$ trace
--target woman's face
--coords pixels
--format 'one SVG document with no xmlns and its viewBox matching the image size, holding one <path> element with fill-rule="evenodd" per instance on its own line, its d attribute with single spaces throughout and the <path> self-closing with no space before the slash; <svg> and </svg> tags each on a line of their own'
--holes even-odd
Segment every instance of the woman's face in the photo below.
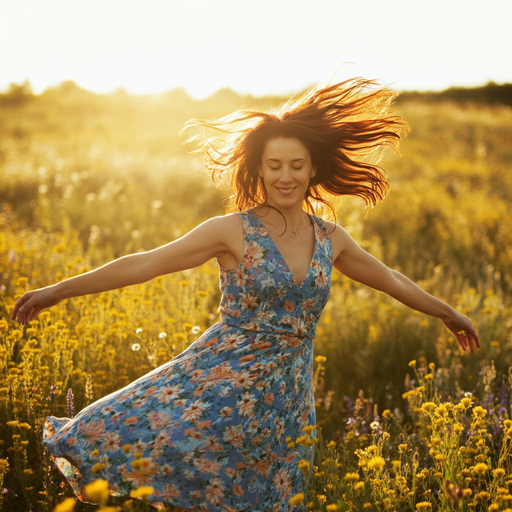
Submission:
<svg viewBox="0 0 512 512">
<path fill-rule="evenodd" d="M 263 151 L 261 164 L 257 172 L 263 180 L 266 192 L 266 199 L 269 204 L 281 210 L 292 210 L 301 206 L 311 178 L 316 175 L 316 168 L 312 166 L 310 153 L 301 141 L 295 138 L 278 137 L 268 140 Z"/>
</svg>

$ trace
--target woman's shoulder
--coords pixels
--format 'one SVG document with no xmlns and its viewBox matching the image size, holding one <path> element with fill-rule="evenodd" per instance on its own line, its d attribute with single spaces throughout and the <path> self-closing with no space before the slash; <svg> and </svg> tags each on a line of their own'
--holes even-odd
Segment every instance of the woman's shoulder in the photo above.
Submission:
<svg viewBox="0 0 512 512">
<path fill-rule="evenodd" d="M 210 218 L 207 222 L 208 222 L 213 226 L 223 229 L 228 228 L 226 229 L 234 228 L 237 226 L 241 226 L 241 221 L 239 213 L 230 213 Z"/>
</svg>

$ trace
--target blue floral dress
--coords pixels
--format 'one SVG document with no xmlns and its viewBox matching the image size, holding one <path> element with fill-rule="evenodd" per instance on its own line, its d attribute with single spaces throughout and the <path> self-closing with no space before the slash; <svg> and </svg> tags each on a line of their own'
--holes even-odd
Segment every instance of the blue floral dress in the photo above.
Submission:
<svg viewBox="0 0 512 512">
<path fill-rule="evenodd" d="M 314 447 L 301 444 L 289 449 L 286 437 L 294 440 L 303 435 L 302 428 L 315 424 L 313 381 L 313 342 L 318 321 L 329 295 L 332 264 L 331 240 L 327 226 L 320 218 L 310 215 L 316 237 L 314 253 L 306 276 L 300 286 L 294 279 L 280 252 L 253 210 L 238 213 L 244 226 L 245 254 L 239 266 L 229 271 L 220 266 L 221 319 L 178 356 L 132 383 L 86 407 L 74 419 L 49 417 L 45 421 L 44 441 L 53 459 L 80 499 L 87 502 L 84 486 L 99 478 L 107 480 L 112 495 L 121 496 L 142 485 L 154 487 L 153 500 L 206 512 L 234 511 L 277 512 L 305 510 L 304 506 L 289 505 L 290 498 L 299 492 L 305 492 L 312 470 L 304 475 L 296 462 L 307 459 L 312 469 Z"/>
</svg>

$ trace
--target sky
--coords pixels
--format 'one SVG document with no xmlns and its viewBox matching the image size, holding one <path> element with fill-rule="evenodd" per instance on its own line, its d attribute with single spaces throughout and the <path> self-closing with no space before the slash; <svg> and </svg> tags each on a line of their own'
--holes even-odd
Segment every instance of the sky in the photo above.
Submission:
<svg viewBox="0 0 512 512">
<path fill-rule="evenodd" d="M 195 0 L 0 0 L 0 90 L 5 91 L 11 83 L 29 82 L 36 93 L 70 79 L 86 90 L 107 94 L 121 87 L 134 94 L 158 93 L 182 87 L 193 97 L 203 99 L 226 86 L 242 94 L 264 95 L 268 94 L 289 95 L 317 83 L 359 76 L 377 79 L 399 90 L 439 90 L 452 86 L 479 86 L 491 81 L 499 83 L 512 82 L 512 0 Z"/>
</svg>

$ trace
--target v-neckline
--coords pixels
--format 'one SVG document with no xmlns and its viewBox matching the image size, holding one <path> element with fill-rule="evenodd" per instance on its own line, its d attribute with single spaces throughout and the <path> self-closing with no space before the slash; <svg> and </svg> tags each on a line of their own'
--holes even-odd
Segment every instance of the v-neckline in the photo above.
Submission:
<svg viewBox="0 0 512 512">
<path fill-rule="evenodd" d="M 314 235 L 315 239 L 314 246 L 314 250 L 306 273 L 304 278 L 300 284 L 298 284 L 290 268 L 280 250 L 275 242 L 270 235 L 267 229 L 261 221 L 254 210 L 252 213 L 264 231 L 265 235 L 269 238 L 275 249 L 279 255 L 284 265 L 285 269 L 288 273 L 291 278 L 292 284 L 300 288 L 306 281 L 312 268 L 313 263 L 317 252 L 317 243 L 318 239 L 317 234 L 317 228 L 316 223 L 312 217 L 309 213 L 305 212 L 308 216 L 313 226 L 314 230 Z"/>
</svg>

